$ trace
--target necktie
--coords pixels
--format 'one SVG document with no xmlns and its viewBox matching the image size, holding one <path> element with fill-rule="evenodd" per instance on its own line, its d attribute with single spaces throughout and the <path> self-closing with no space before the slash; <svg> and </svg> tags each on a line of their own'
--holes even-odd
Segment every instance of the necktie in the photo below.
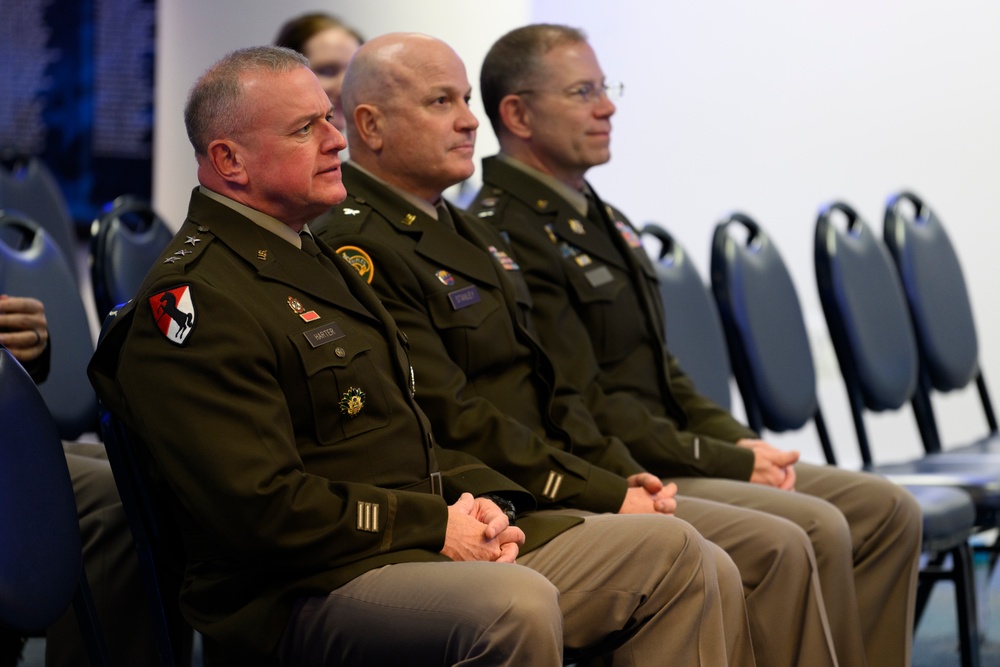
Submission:
<svg viewBox="0 0 1000 667">
<path fill-rule="evenodd" d="M 454 221 L 443 199 L 437 204 L 436 208 L 438 217 L 438 221 L 445 225 L 450 231 L 455 231 Z"/>
<path fill-rule="evenodd" d="M 333 272 L 337 272 L 336 266 L 333 263 L 321 250 L 311 234 L 307 232 L 300 232 L 300 238 L 302 250 L 311 256 L 317 259 L 322 266 L 328 270 Z"/>
</svg>

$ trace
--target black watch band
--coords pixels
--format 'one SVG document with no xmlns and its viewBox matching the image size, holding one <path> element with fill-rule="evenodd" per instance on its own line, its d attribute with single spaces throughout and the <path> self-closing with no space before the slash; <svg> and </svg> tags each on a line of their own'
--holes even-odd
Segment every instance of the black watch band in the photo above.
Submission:
<svg viewBox="0 0 1000 667">
<path fill-rule="evenodd" d="M 515 525 L 516 511 L 516 507 L 513 502 L 496 494 L 488 493 L 486 494 L 481 494 L 480 497 L 490 500 L 496 504 L 503 512 L 506 515 L 511 526 Z"/>
</svg>

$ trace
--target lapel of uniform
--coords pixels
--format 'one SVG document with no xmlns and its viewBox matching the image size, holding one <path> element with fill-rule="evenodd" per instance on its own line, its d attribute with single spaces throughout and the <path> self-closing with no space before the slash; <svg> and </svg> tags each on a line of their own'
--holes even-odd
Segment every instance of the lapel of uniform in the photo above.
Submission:
<svg viewBox="0 0 1000 667">
<path fill-rule="evenodd" d="M 569 202 L 545 184 L 524 171 L 493 157 L 483 160 L 484 182 L 497 186 L 513 198 L 519 200 L 539 217 L 537 224 L 544 226 L 551 225 L 552 232 L 562 241 L 604 262 L 625 268 L 620 258 L 601 233 L 579 233 L 586 220 Z"/>
<path fill-rule="evenodd" d="M 433 263 L 481 282 L 496 286 L 497 280 L 494 272 L 479 259 L 479 253 L 463 238 L 383 185 L 357 169 L 349 169 L 350 163 L 344 167 L 345 183 L 357 199 L 367 205 L 386 220 L 397 233 L 412 236 L 416 241 L 416 252 Z M 455 207 L 449 207 L 453 219 L 457 222 L 461 215 Z"/>
<path fill-rule="evenodd" d="M 283 239 L 265 230 L 230 208 L 207 197 L 201 196 L 192 201 L 190 218 L 194 221 L 206 220 L 203 226 L 209 229 L 217 239 L 228 246 L 249 265 L 255 268 L 262 278 L 288 285 L 301 292 L 340 308 L 347 309 L 367 317 L 372 316 L 329 271 L 312 258 Z M 344 261 L 327 253 L 337 264 Z"/>
<path fill-rule="evenodd" d="M 480 252 L 491 254 L 488 264 L 482 267 L 483 273 L 491 265 L 492 272 L 489 283 L 499 288 L 508 307 L 512 314 L 516 312 L 517 306 L 514 287 L 505 274 L 506 270 L 500 264 L 500 258 L 496 253 L 503 253 L 509 260 L 516 263 L 516 259 L 509 255 L 509 249 L 494 229 L 476 219 L 469 217 L 452 206 L 452 214 L 458 235 L 466 242 L 476 246 Z M 514 317 L 515 323 L 518 318 Z"/>
<path fill-rule="evenodd" d="M 658 289 L 652 292 L 649 285 L 657 285 L 654 267 L 642 248 L 632 248 L 624 239 L 611 210 L 600 198 L 588 183 L 586 186 L 592 194 L 599 215 L 618 254 L 624 262 L 644 309 L 648 314 L 649 325 L 653 327 L 660 341 L 665 338 L 663 305 Z"/>
</svg>

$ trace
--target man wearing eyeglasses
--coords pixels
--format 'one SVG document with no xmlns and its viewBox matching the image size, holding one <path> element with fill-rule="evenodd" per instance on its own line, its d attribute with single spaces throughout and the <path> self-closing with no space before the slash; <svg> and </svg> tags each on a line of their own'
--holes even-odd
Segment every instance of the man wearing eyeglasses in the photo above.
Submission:
<svg viewBox="0 0 1000 667">
<path fill-rule="evenodd" d="M 583 177 L 589 168 L 609 161 L 611 120 L 621 85 L 608 85 L 594 53 L 581 32 L 564 26 L 536 25 L 514 30 L 496 42 L 487 55 L 480 75 L 484 103 L 502 151 L 484 161 L 483 186 L 469 212 L 492 223 L 508 238 L 531 292 L 536 324 L 543 346 L 571 383 L 601 399 L 590 406 L 603 431 L 619 436 L 644 468 L 679 485 L 677 515 L 695 525 L 702 534 L 729 551 L 743 576 L 755 645 L 775 610 L 763 608 L 753 586 L 774 584 L 761 577 L 761 560 L 737 547 L 749 535 L 769 535 L 759 522 L 779 516 L 797 526 L 811 541 L 837 657 L 841 665 L 909 665 L 921 525 L 919 507 L 904 490 L 871 475 L 797 463 L 798 454 L 776 449 L 695 390 L 664 345 L 655 272 L 642 248 L 637 231 L 620 212 L 604 204 Z M 594 363 L 601 369 L 595 379 L 586 372 Z M 705 500 L 717 506 L 706 510 Z"/>
</svg>

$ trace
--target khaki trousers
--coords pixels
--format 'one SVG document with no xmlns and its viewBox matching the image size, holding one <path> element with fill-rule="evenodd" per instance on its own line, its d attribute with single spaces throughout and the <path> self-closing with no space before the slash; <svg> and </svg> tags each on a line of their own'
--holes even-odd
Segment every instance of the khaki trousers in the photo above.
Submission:
<svg viewBox="0 0 1000 667">
<path fill-rule="evenodd" d="M 922 521 L 919 507 L 908 491 L 875 475 L 810 464 L 796 464 L 796 491 L 791 493 L 744 482 L 702 478 L 678 478 L 679 495 L 714 501 L 743 512 L 720 514 L 722 525 L 714 527 L 712 511 L 690 509 L 693 503 L 680 500 L 677 514 L 730 553 L 743 575 L 755 649 L 766 643 L 766 650 L 779 650 L 782 637 L 794 643 L 795 635 L 787 630 L 791 612 L 786 605 L 805 605 L 805 612 L 811 616 L 817 600 L 822 599 L 840 666 L 868 665 L 874 667 L 910 665 L 916 584 L 920 553 Z M 794 540 L 787 524 L 779 529 L 776 516 L 795 526 L 809 540 L 821 592 L 806 591 L 786 578 L 774 580 L 779 565 L 772 560 Z M 766 556 L 755 555 L 748 545 L 763 536 L 768 540 Z M 795 661 L 763 662 L 758 651 L 759 664 L 799 664 Z M 812 664 L 812 653 L 801 653 Z M 788 600 L 782 600 L 782 591 L 788 592 Z"/>
<path fill-rule="evenodd" d="M 280 665 L 389 664 L 428 665 L 562 665 L 564 646 L 571 651 L 609 653 L 613 665 L 686 665 L 707 667 L 754 664 L 738 571 L 725 553 L 705 540 L 689 525 L 673 517 L 649 515 L 587 515 L 586 521 L 520 558 L 517 565 L 474 562 L 414 563 L 387 566 L 369 572 L 324 597 L 308 598 L 290 623 L 279 648 Z"/>
</svg>

